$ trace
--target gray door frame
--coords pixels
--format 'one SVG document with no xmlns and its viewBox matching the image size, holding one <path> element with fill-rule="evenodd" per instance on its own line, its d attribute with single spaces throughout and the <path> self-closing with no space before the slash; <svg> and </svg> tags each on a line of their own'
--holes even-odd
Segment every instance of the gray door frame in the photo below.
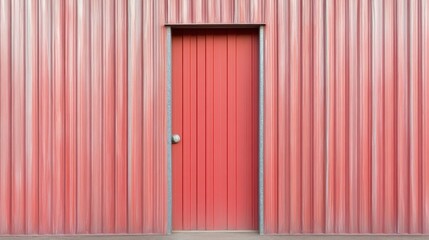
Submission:
<svg viewBox="0 0 429 240">
<path fill-rule="evenodd" d="M 172 140 L 171 142 L 172 134 L 172 29 L 175 28 L 253 28 L 259 28 L 259 107 L 259 127 L 258 131 L 259 137 L 258 147 L 259 177 L 258 189 L 259 224 L 259 232 L 262 236 L 264 233 L 264 28 L 263 24 L 167 24 L 166 29 L 167 33 L 166 42 L 167 53 L 166 57 L 167 63 L 167 115 L 167 168 L 167 234 L 171 234 L 172 230 Z"/>
</svg>

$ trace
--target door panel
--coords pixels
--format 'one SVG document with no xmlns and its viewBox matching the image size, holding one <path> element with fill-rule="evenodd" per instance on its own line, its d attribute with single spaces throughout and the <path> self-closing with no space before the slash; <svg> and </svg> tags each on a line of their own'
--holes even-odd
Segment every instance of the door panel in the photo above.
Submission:
<svg viewBox="0 0 429 240">
<path fill-rule="evenodd" d="M 218 30 L 196 31 L 182 30 L 173 32 L 173 50 L 172 54 L 173 66 L 173 132 L 181 135 L 181 141 L 173 146 L 173 230 L 257 230 L 258 222 L 258 133 L 258 36 L 255 30 Z"/>
</svg>

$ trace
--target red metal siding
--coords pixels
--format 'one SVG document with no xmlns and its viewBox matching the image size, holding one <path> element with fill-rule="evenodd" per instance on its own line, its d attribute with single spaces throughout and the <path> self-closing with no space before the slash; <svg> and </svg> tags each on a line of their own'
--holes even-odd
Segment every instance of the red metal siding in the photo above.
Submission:
<svg viewBox="0 0 429 240">
<path fill-rule="evenodd" d="M 116 0 L 100 1 L 64 0 L 60 1 L 44 0 L 1 0 L 0 5 L 0 94 L 0 234 L 64 234 L 87 233 L 166 233 L 166 149 L 165 138 L 161 137 L 166 135 L 165 94 L 165 33 L 162 27 L 164 23 L 165 3 L 156 1 L 130 1 Z"/>
<path fill-rule="evenodd" d="M 172 42 L 172 87 L 172 130 L 174 134 L 179 134 L 183 140 L 172 146 L 173 186 L 173 230 L 256 230 L 258 226 L 258 131 L 258 39 L 257 30 L 228 30 L 186 31 L 174 30 Z"/>
<path fill-rule="evenodd" d="M 71 0 L 0 0 L 0 234 L 32 233 L 153 232 L 162 233 L 166 231 L 166 124 L 165 23 L 265 23 L 265 232 L 272 233 L 327 232 L 332 233 L 429 233 L 429 130 L 428 67 L 429 5 L 426 0 L 249 0 L 175 0 L 153 1 L 131 0 L 93 1 Z"/>
<path fill-rule="evenodd" d="M 264 0 L 164 0 L 167 5 L 167 10 L 166 19 L 167 23 L 264 23 Z"/>
<path fill-rule="evenodd" d="M 423 0 L 407 1 L 382 0 L 358 1 L 330 1 L 293 1 L 267 1 L 265 5 L 266 30 L 265 66 L 266 70 L 265 167 L 265 231 L 272 233 L 429 233 L 427 206 L 429 202 L 427 186 L 428 137 L 427 132 L 427 60 L 428 2 Z"/>
</svg>

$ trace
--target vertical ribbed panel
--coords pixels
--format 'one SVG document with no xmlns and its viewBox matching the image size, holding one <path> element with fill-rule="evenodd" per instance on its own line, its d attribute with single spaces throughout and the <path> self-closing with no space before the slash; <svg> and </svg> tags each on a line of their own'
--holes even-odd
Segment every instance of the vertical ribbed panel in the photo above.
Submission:
<svg viewBox="0 0 429 240">
<path fill-rule="evenodd" d="M 272 233 L 428 233 L 428 163 L 428 118 L 427 75 L 429 10 L 427 1 L 421 0 L 406 1 L 398 0 L 309 0 L 291 1 L 269 1 L 265 3 L 266 31 L 266 93 L 265 164 L 266 168 L 265 185 L 265 231 Z"/>
<path fill-rule="evenodd" d="M 166 0 L 168 13 L 166 15 L 166 21 L 171 24 L 184 23 L 239 23 L 243 24 L 248 23 L 263 23 L 265 14 L 263 6 L 277 1 L 251 0 Z"/>
<path fill-rule="evenodd" d="M 163 27 L 166 3 L 160 1 L 86 0 L 1 0 L 0 5 L 0 200 L 0 235 L 17 234 L 71 234 L 94 233 L 166 233 L 166 153 L 165 77 L 165 35 Z"/>
<path fill-rule="evenodd" d="M 65 94 L 65 172 L 64 176 L 65 180 L 65 213 L 64 232 L 69 234 L 76 232 L 76 214 L 77 210 L 76 205 L 77 199 L 75 198 L 77 189 L 77 138 L 77 87 L 77 51 L 76 53 L 77 41 L 76 37 L 77 31 L 77 1 L 71 0 L 67 0 L 65 3 L 65 11 L 64 15 L 65 21 L 64 32 L 65 36 L 65 64 L 64 68 Z"/>
</svg>

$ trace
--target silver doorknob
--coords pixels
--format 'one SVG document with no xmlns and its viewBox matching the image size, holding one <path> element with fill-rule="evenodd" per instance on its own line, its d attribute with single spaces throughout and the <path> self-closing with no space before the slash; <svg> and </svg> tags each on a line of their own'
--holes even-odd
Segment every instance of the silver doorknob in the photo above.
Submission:
<svg viewBox="0 0 429 240">
<path fill-rule="evenodd" d="M 172 143 L 175 144 L 179 143 L 181 140 L 181 138 L 179 134 L 173 134 L 172 137 Z"/>
</svg>

